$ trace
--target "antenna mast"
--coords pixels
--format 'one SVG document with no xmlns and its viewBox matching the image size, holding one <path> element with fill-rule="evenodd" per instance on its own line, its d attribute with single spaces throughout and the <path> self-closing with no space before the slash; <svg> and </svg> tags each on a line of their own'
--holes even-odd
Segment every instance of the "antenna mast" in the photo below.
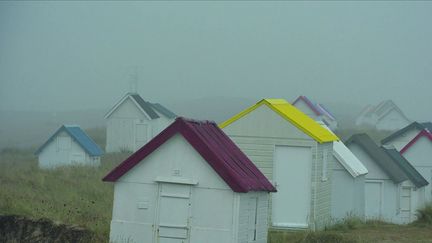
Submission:
<svg viewBox="0 0 432 243">
<path fill-rule="evenodd" d="M 135 93 L 137 93 L 138 85 L 138 78 L 139 80 L 138 71 L 138 66 L 134 66 L 134 70 L 133 71 L 130 75 L 130 80 L 129 85 L 130 83 L 130 92 Z"/>
</svg>

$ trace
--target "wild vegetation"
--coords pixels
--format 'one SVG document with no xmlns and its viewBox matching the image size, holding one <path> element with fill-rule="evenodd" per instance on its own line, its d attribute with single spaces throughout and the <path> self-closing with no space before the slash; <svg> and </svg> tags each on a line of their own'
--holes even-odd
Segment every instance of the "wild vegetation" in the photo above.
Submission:
<svg viewBox="0 0 432 243">
<path fill-rule="evenodd" d="M 106 242 L 109 230 L 109 224 L 111 216 L 113 193 L 113 184 L 101 182 L 102 177 L 117 164 L 125 159 L 129 155 L 124 153 L 102 156 L 102 167 L 96 168 L 79 166 L 58 168 L 53 170 L 42 170 L 37 167 L 37 158 L 29 151 L 9 149 L 4 149 L 0 154 L 0 215 L 21 215 L 36 219 L 45 218 L 64 223 L 82 226 L 93 231 L 99 240 Z"/>
<path fill-rule="evenodd" d="M 35 220 L 48 219 L 57 224 L 62 223 L 88 229 L 93 235 L 92 242 L 108 242 L 109 226 L 111 218 L 113 194 L 113 184 L 101 182 L 102 177 L 110 170 L 127 157 L 129 153 L 116 153 L 103 156 L 101 167 L 97 168 L 79 166 L 58 168 L 53 170 L 40 170 L 37 165 L 37 158 L 32 154 L 33 150 L 4 149 L 0 153 L 0 215 L 21 215 Z M 377 221 L 364 222 L 358 218 L 350 217 L 337 223 L 323 231 L 317 232 L 295 232 L 276 230 L 271 230 L 269 234 L 269 243 L 309 242 L 339 242 L 343 243 L 354 242 L 432 242 L 432 207 L 431 205 L 419 211 L 419 220 L 413 224 L 404 226 L 389 224 Z"/>
</svg>

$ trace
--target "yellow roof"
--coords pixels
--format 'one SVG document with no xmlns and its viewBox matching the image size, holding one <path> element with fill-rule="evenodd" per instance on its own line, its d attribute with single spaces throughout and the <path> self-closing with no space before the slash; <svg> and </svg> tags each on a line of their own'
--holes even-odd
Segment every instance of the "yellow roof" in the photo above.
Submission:
<svg viewBox="0 0 432 243">
<path fill-rule="evenodd" d="M 295 126 L 302 131 L 320 143 L 336 141 L 340 139 L 331 132 L 330 132 L 315 121 L 311 118 L 283 99 L 263 99 L 254 105 L 248 108 L 241 112 L 224 122 L 220 124 L 220 128 L 223 128 L 234 122 L 244 116 L 251 112 L 262 105 L 266 105 L 282 117 L 293 124 Z"/>
</svg>

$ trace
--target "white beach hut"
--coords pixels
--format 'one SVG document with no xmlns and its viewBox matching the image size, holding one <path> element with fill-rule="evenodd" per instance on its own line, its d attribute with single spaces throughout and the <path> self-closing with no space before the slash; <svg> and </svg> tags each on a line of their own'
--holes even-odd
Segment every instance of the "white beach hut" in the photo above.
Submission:
<svg viewBox="0 0 432 243">
<path fill-rule="evenodd" d="M 413 166 L 394 149 L 379 147 L 367 134 L 357 134 L 348 139 L 346 144 L 355 155 L 365 165 L 369 172 L 366 176 L 365 183 L 365 219 L 378 219 L 394 223 L 405 223 L 412 222 L 415 218 L 415 211 L 424 204 L 424 188 L 428 183 Z"/>
<path fill-rule="evenodd" d="M 237 146 L 212 122 L 202 122 L 178 118 L 172 124 L 108 174 L 103 180 L 114 182 L 114 201 L 110 237 L 111 242 L 121 242 L 212 243 L 237 243 L 267 242 L 268 193 L 276 191 L 274 187 Z"/>
<path fill-rule="evenodd" d="M 391 131 L 400 129 L 410 124 L 411 122 L 398 106 L 391 100 L 386 100 L 379 103 L 376 107 L 368 105 L 360 114 L 356 119 L 356 125 L 366 127 L 373 128 L 377 130 L 386 131 Z"/>
<path fill-rule="evenodd" d="M 174 121 L 176 115 L 172 112 L 160 104 L 146 101 L 137 93 L 127 93 L 109 110 L 105 116 L 107 122 L 107 126 L 106 130 L 107 134 L 106 148 L 106 152 L 135 151 L 141 147 L 152 138 Z"/>
<path fill-rule="evenodd" d="M 41 168 L 54 168 L 60 166 L 64 166 L 76 164 L 83 165 L 100 166 L 100 157 L 103 153 L 97 144 L 77 125 L 63 125 L 34 153 L 38 156 L 39 166 Z"/>
<path fill-rule="evenodd" d="M 363 165 L 359 159 L 347 148 L 343 142 L 339 141 L 335 141 L 333 145 L 333 155 L 335 162 L 333 165 L 332 190 L 332 219 L 339 219 L 352 216 L 364 217 L 365 185 L 365 177 L 368 172 L 367 168 Z"/>
<path fill-rule="evenodd" d="M 330 223 L 331 209 L 332 146 L 332 142 L 338 140 L 335 135 L 283 99 L 264 99 L 219 125 L 241 149 L 276 186 L 279 192 L 271 196 L 271 223 L 273 227 L 278 227 L 299 229 L 303 228 L 319 229 Z"/>
</svg>

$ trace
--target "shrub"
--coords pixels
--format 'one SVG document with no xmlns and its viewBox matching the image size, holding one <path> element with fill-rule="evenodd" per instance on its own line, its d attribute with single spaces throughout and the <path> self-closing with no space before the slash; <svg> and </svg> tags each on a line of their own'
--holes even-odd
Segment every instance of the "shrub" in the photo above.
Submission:
<svg viewBox="0 0 432 243">
<path fill-rule="evenodd" d="M 432 225 L 432 204 L 428 204 L 423 208 L 417 210 L 417 219 L 414 223 L 414 224 L 427 225 Z"/>
</svg>

